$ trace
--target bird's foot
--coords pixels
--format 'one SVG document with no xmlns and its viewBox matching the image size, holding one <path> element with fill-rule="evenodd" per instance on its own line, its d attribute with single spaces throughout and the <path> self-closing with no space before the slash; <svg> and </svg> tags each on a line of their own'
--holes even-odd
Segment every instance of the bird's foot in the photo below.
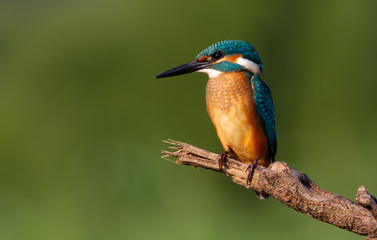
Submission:
<svg viewBox="0 0 377 240">
<path fill-rule="evenodd" d="M 219 155 L 218 164 L 219 162 L 219 169 L 222 170 L 223 165 L 226 160 L 227 160 L 228 156 L 228 151 L 226 151 L 222 153 Z"/>
<path fill-rule="evenodd" d="M 254 173 L 254 171 L 258 165 L 258 162 L 260 158 L 258 156 L 253 163 L 254 164 L 250 164 L 245 171 L 249 171 L 246 181 L 246 184 L 250 184 L 252 180 Z"/>
</svg>

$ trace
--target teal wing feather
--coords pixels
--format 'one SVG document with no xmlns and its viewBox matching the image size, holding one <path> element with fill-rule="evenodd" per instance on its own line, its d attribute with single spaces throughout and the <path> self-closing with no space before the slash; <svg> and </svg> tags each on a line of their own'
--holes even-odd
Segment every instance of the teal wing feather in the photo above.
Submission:
<svg viewBox="0 0 377 240">
<path fill-rule="evenodd" d="M 252 78 L 253 95 L 254 99 L 257 109 L 258 114 L 262 120 L 264 124 L 264 130 L 267 136 L 269 145 L 269 155 L 273 162 L 274 160 L 277 149 L 277 141 L 276 130 L 275 115 L 272 97 L 269 87 L 263 82 L 259 76 L 255 75 Z"/>
</svg>

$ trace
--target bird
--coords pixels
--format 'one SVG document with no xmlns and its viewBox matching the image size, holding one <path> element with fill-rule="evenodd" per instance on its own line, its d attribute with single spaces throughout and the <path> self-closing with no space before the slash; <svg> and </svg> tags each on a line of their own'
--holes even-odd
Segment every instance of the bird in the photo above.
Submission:
<svg viewBox="0 0 377 240">
<path fill-rule="evenodd" d="M 224 149 L 223 153 L 219 155 L 219 167 L 221 171 L 223 166 L 229 155 L 242 162 L 249 164 L 249 172 L 246 182 L 251 182 L 255 168 L 258 166 L 268 167 L 275 159 L 277 148 L 277 135 L 274 106 L 270 89 L 264 81 L 262 81 L 263 65 L 258 53 L 253 45 L 241 40 L 223 40 L 208 47 L 198 54 L 196 58 L 192 61 L 159 74 L 154 78 L 162 78 L 195 72 L 206 73 L 209 77 L 206 87 L 206 97 L 207 111 L 214 126 L 220 141 Z M 257 194 L 259 198 L 263 198 L 263 194 Z"/>
</svg>

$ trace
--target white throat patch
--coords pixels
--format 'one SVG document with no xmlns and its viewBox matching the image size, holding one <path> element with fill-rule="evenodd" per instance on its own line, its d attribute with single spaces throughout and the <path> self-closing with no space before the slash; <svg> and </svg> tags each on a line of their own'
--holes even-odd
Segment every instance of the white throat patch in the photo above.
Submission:
<svg viewBox="0 0 377 240">
<path fill-rule="evenodd" d="M 206 73 L 209 77 L 210 78 L 214 78 L 219 76 L 222 72 L 217 70 L 212 69 L 208 69 L 209 68 L 205 69 L 202 69 L 197 71 L 197 72 L 201 72 Z"/>
<path fill-rule="evenodd" d="M 249 60 L 242 57 L 239 57 L 236 62 L 238 64 L 242 66 L 250 71 L 254 74 L 259 75 L 261 72 L 260 68 L 257 64 L 252 61 Z"/>
</svg>

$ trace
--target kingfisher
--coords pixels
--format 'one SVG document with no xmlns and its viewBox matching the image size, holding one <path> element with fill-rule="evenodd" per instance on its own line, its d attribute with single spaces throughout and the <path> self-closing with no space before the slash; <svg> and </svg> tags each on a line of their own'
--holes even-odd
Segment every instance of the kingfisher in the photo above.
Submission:
<svg viewBox="0 0 377 240">
<path fill-rule="evenodd" d="M 212 121 L 220 141 L 225 151 L 219 155 L 219 167 L 221 171 L 224 163 L 229 155 L 237 159 L 242 162 L 249 164 L 249 174 L 247 180 L 248 184 L 252 178 L 254 170 L 257 166 L 262 166 L 267 167 L 274 161 L 277 149 L 277 142 L 275 116 L 273 102 L 270 90 L 266 83 L 262 80 L 263 64 L 256 49 L 249 43 L 239 40 L 225 40 L 212 45 L 205 49 L 192 61 L 159 74 L 154 78 L 161 78 L 196 72 L 206 73 L 209 77 L 206 88 L 206 100 L 208 113 Z"/>
</svg>

